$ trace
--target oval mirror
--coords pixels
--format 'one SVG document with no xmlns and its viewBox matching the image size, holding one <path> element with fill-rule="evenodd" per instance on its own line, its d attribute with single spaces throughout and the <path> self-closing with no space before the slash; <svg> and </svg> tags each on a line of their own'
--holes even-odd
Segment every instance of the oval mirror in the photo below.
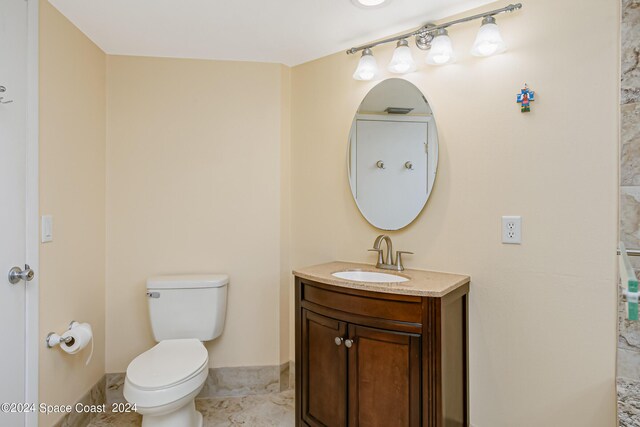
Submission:
<svg viewBox="0 0 640 427">
<path fill-rule="evenodd" d="M 406 80 L 393 78 L 383 81 L 370 90 L 360 105 L 353 120 L 349 137 L 348 172 L 352 195 L 360 211 L 367 221 L 376 227 L 385 230 L 398 230 L 410 224 L 423 209 L 432 190 L 436 174 L 438 155 L 438 140 L 436 126 L 432 111 L 425 97 L 418 88 Z"/>
</svg>

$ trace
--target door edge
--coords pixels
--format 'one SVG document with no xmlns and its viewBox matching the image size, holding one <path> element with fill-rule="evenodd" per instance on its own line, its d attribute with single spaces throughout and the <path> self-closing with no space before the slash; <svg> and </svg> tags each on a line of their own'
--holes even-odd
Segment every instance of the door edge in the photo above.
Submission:
<svg viewBox="0 0 640 427">
<path fill-rule="evenodd" d="M 26 283 L 25 304 L 25 402 L 38 404 L 39 378 L 39 269 L 39 153 L 39 55 L 39 9 L 38 0 L 26 0 L 27 4 L 27 117 L 26 166 L 25 170 L 26 180 L 26 262 L 35 270 L 36 275 L 32 281 Z M 25 426 L 30 427 L 38 427 L 38 410 L 26 413 Z"/>
</svg>

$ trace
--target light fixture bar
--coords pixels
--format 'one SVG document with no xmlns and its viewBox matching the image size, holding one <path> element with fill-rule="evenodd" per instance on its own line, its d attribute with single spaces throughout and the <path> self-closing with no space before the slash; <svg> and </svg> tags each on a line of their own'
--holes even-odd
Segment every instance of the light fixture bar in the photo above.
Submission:
<svg viewBox="0 0 640 427">
<path fill-rule="evenodd" d="M 513 12 L 522 8 L 521 2 L 516 4 L 511 4 L 503 8 L 455 20 L 437 25 L 427 24 L 414 31 L 382 40 L 372 43 L 351 48 L 345 52 L 348 54 L 353 54 L 366 49 L 370 49 L 379 45 L 393 42 L 415 36 L 424 36 L 435 32 L 440 29 L 444 29 L 454 25 L 474 20 L 496 15 L 507 12 Z"/>
</svg>

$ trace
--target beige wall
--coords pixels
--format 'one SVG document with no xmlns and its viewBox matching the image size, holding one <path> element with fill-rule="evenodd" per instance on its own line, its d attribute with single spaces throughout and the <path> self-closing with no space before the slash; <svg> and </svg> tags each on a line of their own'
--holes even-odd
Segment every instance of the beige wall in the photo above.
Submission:
<svg viewBox="0 0 640 427">
<path fill-rule="evenodd" d="M 42 214 L 52 214 L 54 219 L 54 241 L 40 246 L 40 326 L 39 401 L 51 404 L 74 403 L 104 375 L 105 329 L 105 158 L 105 54 L 48 3 L 43 0 L 40 4 L 40 185 L 40 210 Z M 77 355 L 67 355 L 58 349 L 47 349 L 44 345 L 44 338 L 49 331 L 63 332 L 71 320 L 90 322 L 93 328 L 95 349 L 91 363 L 85 367 L 88 349 Z M 40 426 L 52 425 L 60 416 L 52 415 L 48 416 L 40 415 Z"/>
<path fill-rule="evenodd" d="M 279 362 L 280 317 L 279 313 L 281 257 L 281 210 L 281 163 L 287 156 L 281 155 L 280 146 L 287 123 L 283 113 L 288 91 L 288 72 L 282 65 L 251 63 L 108 56 L 107 68 L 107 372 L 123 372 L 133 358 L 154 345 L 144 292 L 146 278 L 160 274 L 201 272 L 225 272 L 230 276 L 226 325 L 222 337 L 208 344 L 211 366 L 275 365 Z"/>
<path fill-rule="evenodd" d="M 122 372 L 134 357 L 153 345 L 144 294 L 145 278 L 165 273 L 221 271 L 231 274 L 227 323 L 223 336 L 209 345 L 212 366 L 271 365 L 293 356 L 290 267 L 336 260 L 375 261 L 366 251 L 379 231 L 365 223 L 350 195 L 346 172 L 346 143 L 351 120 L 361 99 L 376 82 L 356 82 L 350 77 L 358 59 L 340 53 L 292 68 L 269 64 L 126 57 L 107 57 L 45 1 L 41 1 L 41 211 L 54 216 L 54 241 L 41 247 L 41 335 L 64 328 L 70 319 L 91 321 L 97 341 L 93 362 L 85 369 L 82 356 L 68 357 L 42 347 L 40 358 L 40 401 L 74 403 L 105 371 L 105 274 L 106 278 L 106 372 Z M 615 419 L 615 276 L 618 92 L 618 4 L 612 0 L 596 2 L 537 0 L 513 15 L 497 19 L 511 50 L 503 55 L 479 60 L 468 55 L 478 23 L 461 25 L 450 31 L 459 55 L 458 63 L 441 68 L 425 67 L 405 77 L 425 92 L 436 114 L 441 146 L 438 178 L 425 211 L 409 228 L 392 234 L 397 248 L 415 251 L 407 266 L 471 274 L 472 280 L 470 333 L 471 415 L 475 427 L 563 425 L 611 426 Z M 523 246 L 500 245 L 500 215 L 523 214 Z M 525 81 L 538 93 L 531 114 L 520 114 L 514 96 Z M 376 57 L 384 68 L 392 48 L 376 48 Z M 42 417 L 42 425 L 51 425 L 56 417 Z"/>
<path fill-rule="evenodd" d="M 407 266 L 468 274 L 472 276 L 470 319 L 471 421 L 475 427 L 615 426 L 616 269 L 618 66 L 619 6 L 616 1 L 536 0 L 514 14 L 497 18 L 510 50 L 496 57 L 477 60 L 468 54 L 479 23 L 459 25 L 450 31 L 459 58 L 456 64 L 438 68 L 422 66 L 417 73 L 405 76 L 426 94 L 436 115 L 440 140 L 439 175 L 426 209 L 410 227 L 392 234 L 395 248 L 416 252 L 406 261 Z M 351 198 L 346 171 L 347 137 L 353 116 L 362 98 L 378 82 L 359 82 L 350 78 L 359 58 L 340 53 L 292 68 L 292 266 L 300 266 L 333 260 L 374 261 L 374 256 L 366 251 L 380 231 L 367 224 Z M 523 245 L 516 246 L 500 244 L 500 215 L 523 215 Z M 530 114 L 521 114 L 514 98 L 525 81 L 538 93 Z M 393 51 L 390 47 L 374 49 L 380 66 L 385 68 Z M 501 3 L 487 6 L 485 10 L 505 5 Z"/>
</svg>

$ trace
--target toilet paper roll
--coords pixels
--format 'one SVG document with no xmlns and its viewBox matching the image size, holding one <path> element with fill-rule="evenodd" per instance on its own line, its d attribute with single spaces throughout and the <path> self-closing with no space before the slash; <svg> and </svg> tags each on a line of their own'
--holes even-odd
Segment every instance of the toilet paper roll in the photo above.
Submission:
<svg viewBox="0 0 640 427">
<path fill-rule="evenodd" d="M 71 326 L 69 330 L 62 334 L 61 338 L 64 339 L 68 337 L 73 338 L 67 343 L 61 341 L 60 346 L 65 353 L 73 354 L 77 353 L 86 347 L 91 342 L 91 350 L 85 365 L 88 365 L 92 357 L 93 351 L 93 338 L 91 325 L 87 323 L 82 323 L 74 322 Z"/>
</svg>

